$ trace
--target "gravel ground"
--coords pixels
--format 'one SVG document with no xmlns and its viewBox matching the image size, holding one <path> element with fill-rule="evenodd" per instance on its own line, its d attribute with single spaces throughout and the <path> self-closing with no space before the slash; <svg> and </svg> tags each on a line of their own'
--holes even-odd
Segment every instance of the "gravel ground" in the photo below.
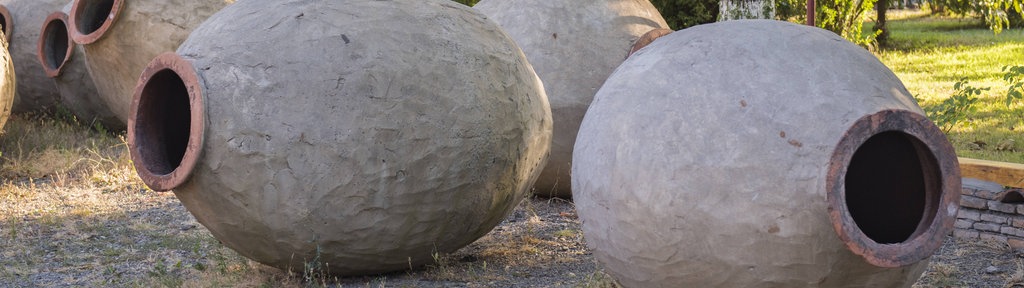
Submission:
<svg viewBox="0 0 1024 288">
<path fill-rule="evenodd" d="M 492 279 L 460 279 L 456 281 L 433 281 L 431 275 L 434 269 L 410 273 L 387 275 L 387 287 L 616 287 L 610 277 L 603 273 L 580 237 L 551 237 L 559 231 L 579 231 L 580 227 L 572 203 L 559 200 L 534 199 L 521 206 L 515 213 L 492 233 L 468 247 L 457 252 L 453 257 L 464 261 L 448 268 L 456 271 L 469 269 L 483 261 L 502 262 L 501 257 L 491 260 L 481 253 L 506 240 L 515 245 L 518 237 L 537 237 L 548 241 L 539 253 L 537 261 L 548 264 L 513 265 L 490 271 Z M 1024 251 L 1014 251 L 1004 244 L 974 241 L 962 241 L 949 237 L 937 254 L 933 256 L 925 273 L 913 287 L 1024 287 Z M 354 278 L 341 281 L 342 287 L 364 287 L 382 284 L 379 278 Z M 531 205 L 537 217 L 528 212 Z"/>
<path fill-rule="evenodd" d="M 915 285 L 915 287 L 1024 287 L 1024 268 L 1021 263 L 1024 259 L 1024 251 L 1015 251 L 1003 243 L 957 240 L 950 237 L 932 258 L 928 268 L 924 274 Z"/>
<path fill-rule="evenodd" d="M 534 199 L 524 202 L 504 221 L 490 233 L 472 244 L 442 259 L 438 264 L 419 271 L 394 273 L 387 275 L 341 279 L 336 283 L 343 287 L 385 286 L 390 287 L 602 287 L 612 284 L 607 275 L 600 272 L 596 263 L 583 241 L 578 218 L 571 203 L 564 200 L 554 199 Z"/>
<path fill-rule="evenodd" d="M 317 274 L 315 269 L 303 274 L 282 272 L 242 258 L 213 239 L 206 230 L 193 219 L 172 194 L 136 189 L 130 192 L 116 192 L 93 189 L 67 189 L 55 187 L 34 188 L 34 195 L 1 195 L 0 207 L 6 217 L 0 221 L 0 287 L 102 287 L 145 286 L 168 287 L 308 287 L 312 286 L 347 287 L 614 287 L 614 282 L 602 272 L 584 243 L 579 221 L 571 202 L 555 199 L 533 199 L 523 202 L 499 227 L 476 242 L 450 255 L 437 255 L 438 263 L 419 270 L 365 277 L 337 278 Z M 915 287 L 1024 287 L 1023 252 L 1010 249 L 1004 244 L 947 240 Z"/>
</svg>

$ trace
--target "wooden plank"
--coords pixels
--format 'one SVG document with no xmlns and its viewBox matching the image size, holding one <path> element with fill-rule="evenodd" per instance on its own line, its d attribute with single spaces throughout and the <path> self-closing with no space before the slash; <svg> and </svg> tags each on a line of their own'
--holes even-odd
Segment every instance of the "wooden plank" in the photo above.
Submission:
<svg viewBox="0 0 1024 288">
<path fill-rule="evenodd" d="M 971 178 L 994 182 L 1006 186 L 1020 188 L 1024 187 L 1024 164 L 1003 162 L 966 158 L 958 158 L 962 177 Z"/>
</svg>

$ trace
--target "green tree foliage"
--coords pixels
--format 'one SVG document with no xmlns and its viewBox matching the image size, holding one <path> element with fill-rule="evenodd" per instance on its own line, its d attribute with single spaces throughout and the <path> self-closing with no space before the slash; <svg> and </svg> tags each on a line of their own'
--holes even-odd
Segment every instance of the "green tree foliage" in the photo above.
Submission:
<svg viewBox="0 0 1024 288">
<path fill-rule="evenodd" d="M 468 6 L 472 6 L 479 2 L 479 0 L 452 0 L 454 1 Z"/>
<path fill-rule="evenodd" d="M 806 0 L 776 0 L 775 5 L 775 14 L 777 19 L 782 20 L 788 20 L 796 22 L 803 23 L 806 21 Z"/>
<path fill-rule="evenodd" d="M 873 41 L 875 35 L 863 35 L 862 30 L 864 17 L 861 16 L 866 12 L 873 9 L 875 0 L 817 0 L 816 23 L 817 27 L 832 31 L 853 42 L 863 46 L 868 45 Z"/>
<path fill-rule="evenodd" d="M 1008 23 L 1009 21 L 1009 27 L 1021 28 L 1024 27 L 1024 17 L 1022 11 L 1018 11 L 1018 9 L 1010 9 L 1007 13 Z M 1017 6 L 1023 9 L 1024 10 L 1024 7 Z"/>
<path fill-rule="evenodd" d="M 962 16 L 975 15 L 980 16 L 993 32 L 1000 33 L 1004 28 L 1024 25 L 1021 18 L 1022 10 L 1024 10 L 1024 0 L 930 0 L 930 2 L 936 10 L 950 13 Z"/>
<path fill-rule="evenodd" d="M 672 30 L 678 30 L 697 25 L 714 22 L 718 19 L 719 13 L 719 4 L 718 0 L 651 0 L 651 2 L 661 13 Z"/>
<path fill-rule="evenodd" d="M 956 126 L 960 124 L 970 124 L 966 122 L 970 116 L 976 109 L 975 105 L 978 100 L 978 96 L 984 91 L 990 90 L 987 88 L 977 88 L 969 85 L 967 78 L 962 78 L 954 84 L 954 94 L 938 105 L 926 110 L 928 115 L 944 132 L 948 133 Z"/>
<path fill-rule="evenodd" d="M 1024 1 L 1020 0 L 981 0 L 977 5 L 976 12 L 980 12 L 985 22 L 994 33 L 998 34 L 1003 29 L 1009 27 L 1015 22 L 1019 23 L 1020 15 L 1024 7 Z M 1015 14 L 1015 19 L 1011 20 L 1011 13 Z"/>
<path fill-rule="evenodd" d="M 873 8 L 874 0 L 817 0 L 816 26 L 834 32 L 858 44 L 867 45 L 872 41 L 874 35 L 863 35 L 861 29 L 864 18 L 860 15 Z M 718 0 L 650 0 L 665 18 L 672 29 L 677 30 L 696 25 L 713 22 L 719 17 L 719 5 Z M 803 23 L 805 20 L 807 0 L 775 0 L 775 19 L 786 20 Z"/>
<path fill-rule="evenodd" d="M 1010 84 L 1005 99 L 1005 104 L 1009 106 L 1024 99 L 1024 66 L 1004 66 L 1003 69 L 1004 73 L 1003 80 Z"/>
</svg>

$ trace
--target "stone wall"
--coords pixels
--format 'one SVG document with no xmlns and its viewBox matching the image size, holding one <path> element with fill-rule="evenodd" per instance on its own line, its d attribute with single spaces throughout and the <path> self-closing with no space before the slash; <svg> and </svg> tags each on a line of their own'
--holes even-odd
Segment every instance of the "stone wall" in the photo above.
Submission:
<svg viewBox="0 0 1024 288">
<path fill-rule="evenodd" d="M 1007 188 L 997 183 L 968 178 L 964 178 L 961 203 L 961 207 L 955 224 L 954 237 L 962 239 L 976 239 L 987 240 L 1005 243 L 1016 249 L 1024 249 L 1024 195 L 1020 189 L 1014 188 Z"/>
</svg>

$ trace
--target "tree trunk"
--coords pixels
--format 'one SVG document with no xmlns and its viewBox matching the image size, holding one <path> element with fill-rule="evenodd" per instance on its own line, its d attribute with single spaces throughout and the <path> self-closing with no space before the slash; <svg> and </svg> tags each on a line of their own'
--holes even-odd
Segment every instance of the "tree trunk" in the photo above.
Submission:
<svg viewBox="0 0 1024 288">
<path fill-rule="evenodd" d="M 876 31 L 882 31 L 877 35 L 876 40 L 881 44 L 885 44 L 889 35 L 888 30 L 886 26 L 886 13 L 891 0 L 880 0 L 875 3 L 876 13 L 876 20 L 875 24 L 873 28 Z"/>
<path fill-rule="evenodd" d="M 744 19 L 773 19 L 775 16 L 774 10 L 775 4 L 774 0 L 722 0 L 719 2 L 720 10 L 718 21 L 722 21 Z"/>
</svg>

